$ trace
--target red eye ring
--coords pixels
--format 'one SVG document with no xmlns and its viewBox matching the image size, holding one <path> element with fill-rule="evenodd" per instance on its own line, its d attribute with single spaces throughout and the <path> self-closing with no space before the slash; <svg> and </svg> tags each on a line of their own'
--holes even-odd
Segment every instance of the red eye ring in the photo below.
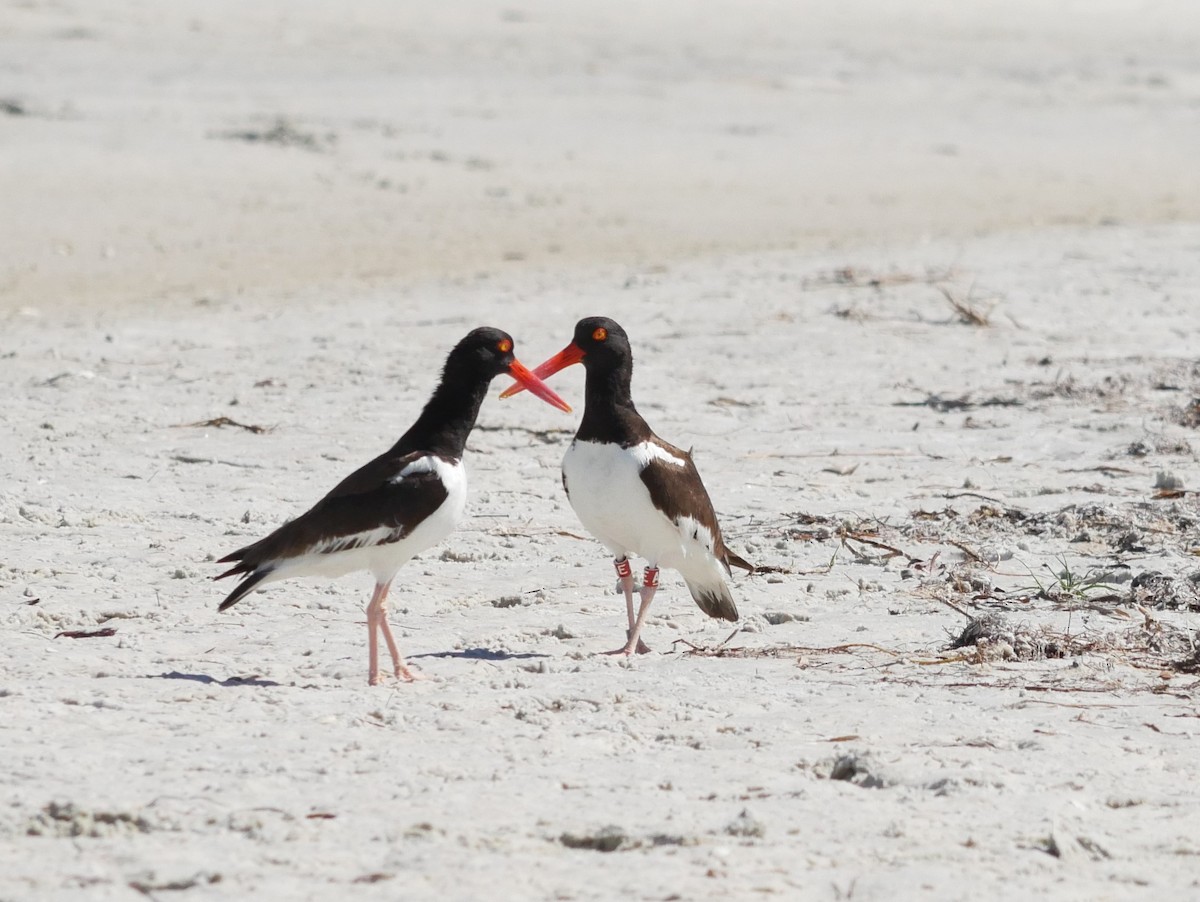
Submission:
<svg viewBox="0 0 1200 902">
<path fill-rule="evenodd" d="M 592 339 L 595 341 L 602 342 L 607 339 L 607 330 L 603 327 L 597 327 L 592 334 Z"/>
<path fill-rule="evenodd" d="M 512 342 L 507 339 L 503 339 L 496 345 L 499 351 L 506 354 L 512 350 Z"/>
</svg>

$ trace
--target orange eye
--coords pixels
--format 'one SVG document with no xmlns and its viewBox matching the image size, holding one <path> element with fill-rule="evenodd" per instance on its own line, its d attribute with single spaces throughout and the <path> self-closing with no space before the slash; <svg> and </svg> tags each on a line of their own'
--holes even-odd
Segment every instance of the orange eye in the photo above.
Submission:
<svg viewBox="0 0 1200 902">
<path fill-rule="evenodd" d="M 511 351 L 512 347 L 512 342 L 507 339 L 502 339 L 497 345 L 498 350 L 502 353 L 507 353 Z"/>
<path fill-rule="evenodd" d="M 600 342 L 605 341 L 607 337 L 607 330 L 603 327 L 598 327 L 592 334 L 593 340 Z"/>
</svg>

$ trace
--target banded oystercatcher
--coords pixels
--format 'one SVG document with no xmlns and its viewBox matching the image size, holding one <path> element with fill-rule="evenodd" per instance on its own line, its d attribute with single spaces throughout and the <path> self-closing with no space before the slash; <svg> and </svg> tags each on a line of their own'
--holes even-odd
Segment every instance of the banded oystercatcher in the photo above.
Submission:
<svg viewBox="0 0 1200 902">
<path fill-rule="evenodd" d="M 241 581 L 218 607 L 222 612 L 256 589 L 285 578 L 314 575 L 335 577 L 359 570 L 369 570 L 375 578 L 374 592 L 366 611 L 369 640 L 369 683 L 379 683 L 378 634 L 383 633 L 397 678 L 416 679 L 400 655 L 388 623 L 386 607 L 389 588 L 398 570 L 412 558 L 450 535 L 463 514 L 468 484 L 462 459 L 466 442 L 492 378 L 506 372 L 537 396 L 566 412 L 572 408 L 515 358 L 512 337 L 497 328 L 477 328 L 460 341 L 448 355 L 440 382 L 416 421 L 392 448 L 349 475 L 309 510 L 262 539 L 219 559 L 235 566 L 216 577 L 241 576 Z"/>
<path fill-rule="evenodd" d="M 725 546 L 713 506 L 689 452 L 685 452 L 656 436 L 637 410 L 631 397 L 632 353 L 626 332 L 612 319 L 591 316 L 578 322 L 571 344 L 533 370 L 537 378 L 545 378 L 572 364 L 582 363 L 586 371 L 585 406 L 580 425 L 561 465 L 564 489 L 583 526 L 611 552 L 627 606 L 628 623 L 627 644 L 609 654 L 645 653 L 650 649 L 639 639 L 652 600 L 658 587 L 660 565 L 680 572 L 699 608 L 711 617 L 737 622 L 739 615 L 725 579 L 732 565 L 752 572 L 755 567 Z M 639 591 L 640 605 L 635 615 L 633 597 L 635 583 L 628 554 L 635 553 L 647 561 Z M 502 393 L 504 398 L 523 390 L 518 382 Z"/>
</svg>

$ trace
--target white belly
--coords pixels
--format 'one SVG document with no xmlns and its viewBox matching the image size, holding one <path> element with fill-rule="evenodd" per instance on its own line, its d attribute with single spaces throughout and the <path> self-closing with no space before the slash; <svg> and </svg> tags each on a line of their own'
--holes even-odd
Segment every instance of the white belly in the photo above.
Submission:
<svg viewBox="0 0 1200 902">
<path fill-rule="evenodd" d="M 618 445 L 574 440 L 564 456 L 563 471 L 568 487 L 568 498 L 582 525 L 618 558 L 633 552 L 654 565 L 682 569 L 688 553 L 681 530 L 654 506 L 648 489 L 639 476 L 648 459 L 645 446 L 622 449 Z"/>
</svg>

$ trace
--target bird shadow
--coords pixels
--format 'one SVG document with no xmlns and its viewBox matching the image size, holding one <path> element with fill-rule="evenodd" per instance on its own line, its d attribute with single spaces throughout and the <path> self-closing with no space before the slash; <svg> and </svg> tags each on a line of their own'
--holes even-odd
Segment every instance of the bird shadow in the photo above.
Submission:
<svg viewBox="0 0 1200 902">
<path fill-rule="evenodd" d="M 534 653 L 521 653 L 517 654 L 482 648 L 473 648 L 455 651 L 448 651 L 409 655 L 409 659 L 432 658 L 451 658 L 493 661 L 520 660 L 550 657 L 546 654 Z"/>
<path fill-rule="evenodd" d="M 193 674 L 174 671 L 160 674 L 148 675 L 146 678 L 188 681 L 204 684 L 213 684 L 225 687 L 252 686 L 257 687 L 269 687 L 282 685 L 276 681 L 260 678 L 256 676 L 242 677 L 230 677 L 224 680 L 220 680 L 207 674 Z"/>
</svg>

